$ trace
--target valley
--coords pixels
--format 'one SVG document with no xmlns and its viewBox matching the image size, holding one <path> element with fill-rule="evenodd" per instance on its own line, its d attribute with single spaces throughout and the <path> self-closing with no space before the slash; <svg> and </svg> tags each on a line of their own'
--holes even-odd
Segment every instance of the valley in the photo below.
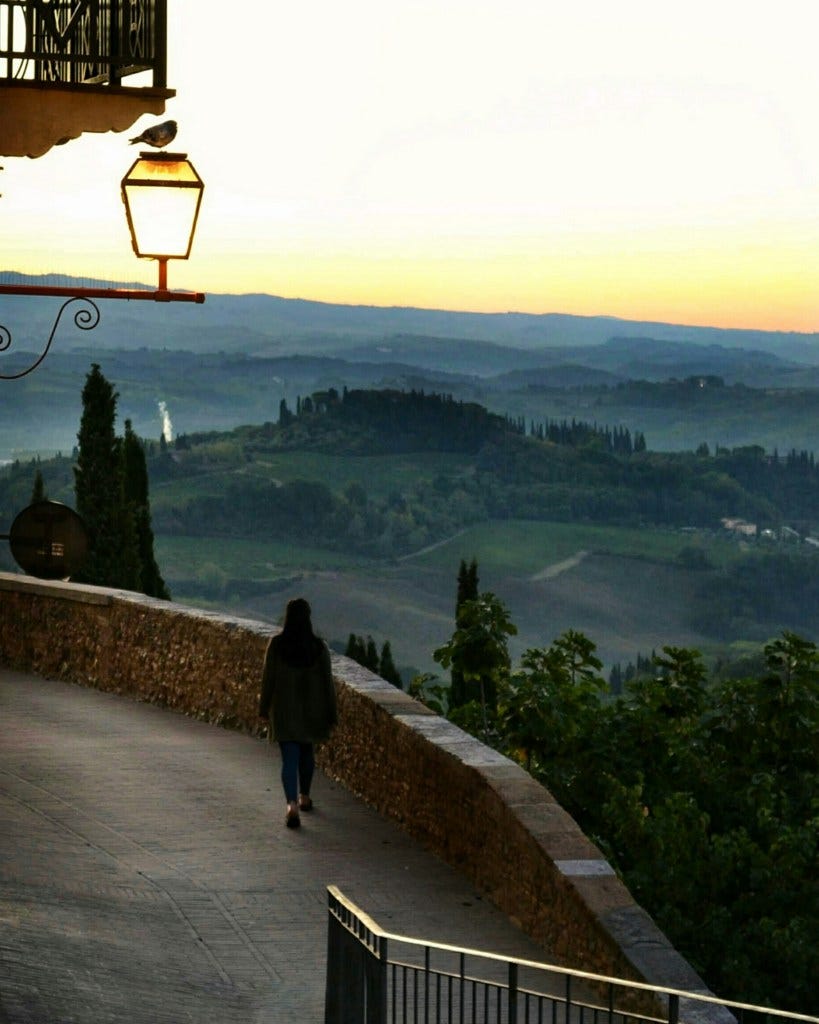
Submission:
<svg viewBox="0 0 819 1024">
<path fill-rule="evenodd" d="M 782 626 L 774 612 L 733 610 L 717 625 L 703 593 L 709 579 L 731 589 L 730 564 L 779 551 L 737 541 L 720 530 L 720 517 L 741 516 L 777 531 L 786 524 L 805 536 L 819 523 L 812 453 L 819 448 L 819 337 L 736 331 L 554 315 L 528 316 L 335 306 L 266 296 L 216 296 L 195 310 L 142 310 L 139 324 L 128 308 L 106 309 L 92 347 L 86 338 L 62 337 L 38 372 L 16 383 L 0 405 L 0 456 L 9 464 L 0 479 L 0 513 L 8 523 L 28 499 L 35 465 L 41 465 L 50 497 L 73 504 L 71 453 L 76 441 L 82 384 L 95 361 L 118 391 L 118 414 L 145 440 L 157 555 L 174 600 L 276 622 L 288 597 L 307 593 L 326 638 L 341 649 L 351 631 L 390 641 L 406 680 L 415 671 L 438 672 L 431 653 L 451 634 L 459 560 L 478 560 L 481 586 L 505 601 L 519 630 L 511 645 L 515 656 L 573 627 L 588 633 L 607 667 L 669 644 L 695 646 L 711 657 L 744 649 Z M 303 398 L 351 392 L 444 396 L 462 420 L 428 425 L 429 410 L 352 426 L 307 420 L 296 413 Z M 48 318 L 47 300 L 36 300 L 15 343 L 28 349 Z M 550 425 L 586 424 L 589 432 L 565 446 L 548 443 Z M 644 438 L 648 451 L 627 456 L 607 450 L 612 440 Z M 20 311 L 12 298 L 2 300 L 0 322 Z M 782 469 L 771 479 L 769 461 L 776 452 Z"/>
</svg>

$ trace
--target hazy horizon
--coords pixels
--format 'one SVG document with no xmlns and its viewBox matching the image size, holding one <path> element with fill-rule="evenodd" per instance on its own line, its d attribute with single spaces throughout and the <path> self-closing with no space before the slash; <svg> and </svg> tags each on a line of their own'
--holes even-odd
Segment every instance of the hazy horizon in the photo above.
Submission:
<svg viewBox="0 0 819 1024">
<path fill-rule="evenodd" d="M 265 298 L 297 303 L 388 311 L 406 310 L 432 314 L 448 314 L 481 317 L 502 317 L 541 318 L 556 317 L 583 320 L 601 320 L 625 324 L 640 324 L 647 327 L 672 328 L 734 333 L 767 334 L 782 334 L 812 338 L 819 336 L 819 326 L 814 330 L 785 330 L 755 327 L 723 327 L 715 323 L 694 324 L 685 322 L 654 320 L 637 316 L 627 317 L 602 312 L 577 314 L 564 310 L 548 310 L 534 312 L 518 309 L 485 310 L 470 308 L 334 301 L 304 295 L 288 296 L 268 291 L 225 291 L 213 290 L 205 294 L 226 298 Z M 8 268 L 0 269 L 0 284 L 9 282 L 10 278 L 17 276 L 28 279 L 62 279 L 91 287 L 155 287 L 155 282 L 128 278 L 117 280 L 107 277 L 86 277 L 59 271 L 45 271 L 33 273 Z"/>
</svg>

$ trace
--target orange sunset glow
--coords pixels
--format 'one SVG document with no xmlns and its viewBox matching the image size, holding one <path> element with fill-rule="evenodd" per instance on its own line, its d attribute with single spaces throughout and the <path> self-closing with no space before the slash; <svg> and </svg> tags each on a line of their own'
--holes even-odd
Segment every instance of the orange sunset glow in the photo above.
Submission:
<svg viewBox="0 0 819 1024">
<path fill-rule="evenodd" d="M 187 152 L 207 185 L 192 259 L 169 267 L 170 286 L 210 292 L 259 292 L 331 302 L 487 311 L 557 312 L 715 326 L 812 332 L 819 329 L 819 144 L 814 117 L 819 84 L 808 0 L 786 0 L 773 19 L 769 8 L 730 0 L 676 7 L 645 2 L 550 5 L 537 0 L 376 3 L 372 0 L 285 9 L 249 0 L 251 38 L 224 39 L 220 19 L 204 17 L 192 0 L 170 3 L 169 84 L 178 91 L 166 110 L 181 126 L 174 148 Z M 154 269 L 130 253 L 118 185 L 135 152 L 122 134 L 84 135 L 36 160 L 7 159 L 0 181 L 0 268 L 34 274 L 55 272 L 116 281 L 154 280 Z M 145 116 L 133 127 L 136 133 L 156 119 Z"/>
</svg>

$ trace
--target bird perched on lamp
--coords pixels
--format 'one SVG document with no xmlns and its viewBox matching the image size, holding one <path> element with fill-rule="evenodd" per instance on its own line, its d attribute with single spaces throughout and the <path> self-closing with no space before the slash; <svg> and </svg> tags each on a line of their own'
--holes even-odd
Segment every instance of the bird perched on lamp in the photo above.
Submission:
<svg viewBox="0 0 819 1024">
<path fill-rule="evenodd" d="M 172 142 L 177 133 L 177 122 L 174 120 L 169 120 L 145 129 L 140 135 L 130 139 L 130 144 L 143 143 L 155 148 L 161 148 Z"/>
</svg>

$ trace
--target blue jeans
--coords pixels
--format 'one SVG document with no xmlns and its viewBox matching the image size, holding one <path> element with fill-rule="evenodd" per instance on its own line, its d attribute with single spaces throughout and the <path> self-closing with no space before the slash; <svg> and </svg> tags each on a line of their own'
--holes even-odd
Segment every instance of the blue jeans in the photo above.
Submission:
<svg viewBox="0 0 819 1024">
<path fill-rule="evenodd" d="M 315 766 L 313 744 L 294 741 L 279 742 L 282 760 L 282 767 L 281 776 L 287 802 L 291 803 L 296 802 L 299 794 L 309 795 Z"/>
</svg>

